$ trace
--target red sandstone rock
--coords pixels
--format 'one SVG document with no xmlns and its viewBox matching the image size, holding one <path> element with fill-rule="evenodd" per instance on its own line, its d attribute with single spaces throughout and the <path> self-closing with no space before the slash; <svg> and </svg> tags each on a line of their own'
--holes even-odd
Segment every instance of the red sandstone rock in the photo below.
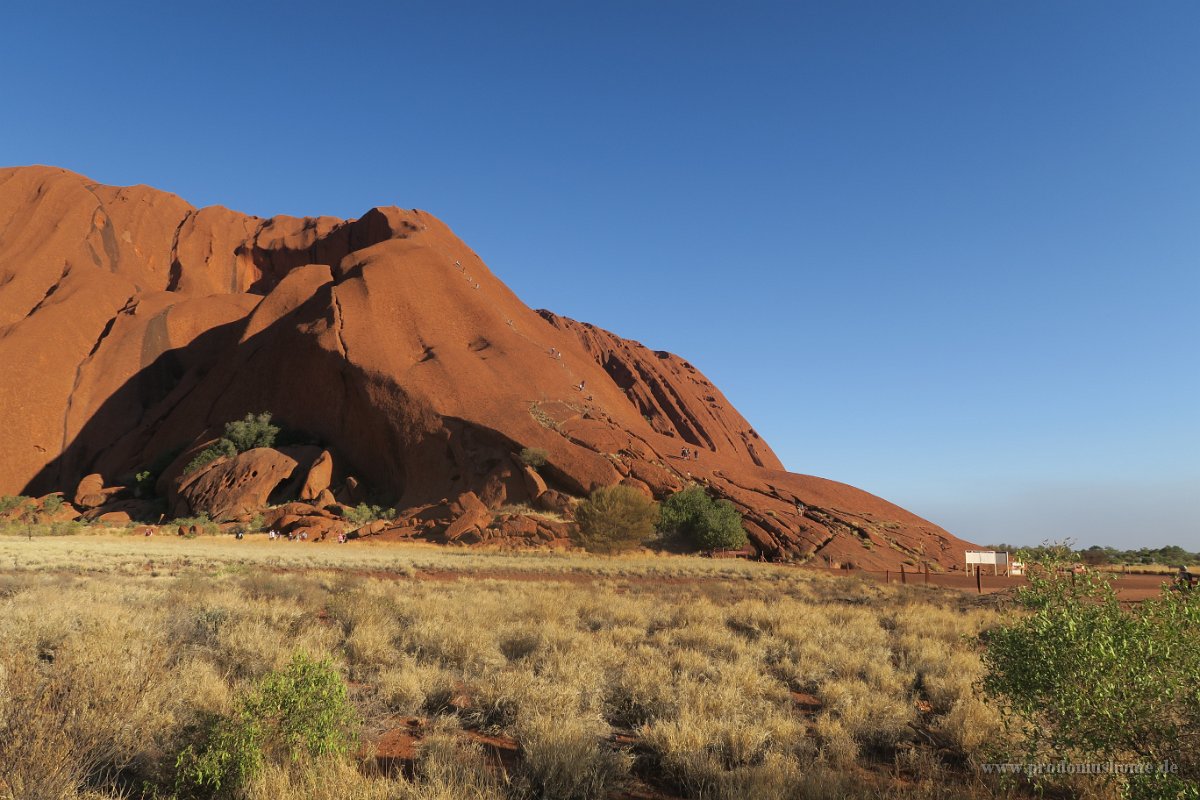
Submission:
<svg viewBox="0 0 1200 800">
<path fill-rule="evenodd" d="M 532 501 L 536 502 L 547 490 L 547 486 L 545 482 L 536 470 L 532 466 L 523 465 L 522 476 L 525 482 L 527 491 Z"/>
<path fill-rule="evenodd" d="M 310 467 L 302 489 L 299 494 L 299 500 L 304 501 L 310 501 L 318 499 L 322 493 L 328 491 L 332 477 L 333 463 L 330 453 L 326 449 L 320 455 L 314 464 Z"/>
<path fill-rule="evenodd" d="M 366 499 L 366 488 L 392 494 L 404 510 L 473 492 L 484 507 L 530 499 L 522 475 L 501 469 L 522 446 L 547 450 L 541 507 L 564 508 L 568 498 L 633 477 L 660 498 L 695 481 L 738 505 L 759 551 L 773 559 L 818 556 L 892 565 L 919 552 L 942 565 L 959 562 L 965 543 L 923 519 L 851 487 L 785 472 L 768 446 L 713 385 L 688 362 L 592 326 L 525 307 L 448 228 L 425 212 L 374 208 L 357 219 L 275 217 L 263 220 L 220 208 L 195 209 L 176 196 L 146 187 L 107 187 L 61 169 L 30 167 L 0 170 L 0 362 L 0 423 L 23 433 L 0 461 L 0 494 L 38 494 L 75 485 L 84 474 L 130 475 L 174 452 L 184 451 L 161 476 L 160 495 L 189 486 L 188 502 L 236 515 L 267 501 L 276 470 L 254 477 L 224 462 L 196 476 L 179 477 L 200 443 L 220 435 L 224 423 L 266 409 L 280 422 L 337 445 L 338 470 L 350 475 L 338 499 L 353 505 Z M 699 459 L 680 459 L 684 446 Z M 284 455 L 309 471 L 305 459 Z"/>
<path fill-rule="evenodd" d="M 634 489 L 638 491 L 648 498 L 653 500 L 654 494 L 648 484 L 641 480 L 631 477 L 626 477 L 620 481 L 620 485 L 626 486 Z"/>
<path fill-rule="evenodd" d="M 491 522 L 493 514 L 473 492 L 464 492 L 451 507 L 456 517 L 446 530 L 444 536 L 447 541 L 456 541 L 463 539 L 462 543 L 474 543 L 480 540 L 476 537 L 480 529 L 485 528 Z"/>
<path fill-rule="evenodd" d="M 124 487 L 105 488 L 102 475 L 93 472 L 81 479 L 76 488 L 74 499 L 74 505 L 81 509 L 92 509 L 103 505 L 116 495 L 124 491 Z"/>
<path fill-rule="evenodd" d="M 541 494 L 535 504 L 538 508 L 555 513 L 562 514 L 569 514 L 572 508 L 572 498 L 568 495 L 555 490 L 548 490 Z"/>
<path fill-rule="evenodd" d="M 222 459 L 186 477 L 180 488 L 180 496 L 191 514 L 206 514 L 215 521 L 227 521 L 245 513 L 252 512 L 266 505 L 271 492 L 283 481 L 290 477 L 297 465 L 295 460 L 275 450 L 267 448 L 255 448 L 228 459 Z"/>
</svg>

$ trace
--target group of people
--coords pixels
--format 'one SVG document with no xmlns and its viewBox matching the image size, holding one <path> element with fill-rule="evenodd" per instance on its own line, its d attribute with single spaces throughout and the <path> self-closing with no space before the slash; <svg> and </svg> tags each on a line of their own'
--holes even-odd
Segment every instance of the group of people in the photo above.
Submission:
<svg viewBox="0 0 1200 800">
<path fill-rule="evenodd" d="M 685 460 L 698 460 L 698 451 L 684 446 L 681 450 L 681 458 Z"/>
<path fill-rule="evenodd" d="M 303 530 L 298 533 L 292 533 L 284 534 L 274 529 L 268 530 L 268 537 L 269 541 L 286 538 L 290 541 L 308 541 L 308 532 Z M 337 536 L 337 540 L 339 544 L 345 544 L 348 540 L 348 535 L 344 532 L 339 532 Z M 323 539 L 324 535 L 319 538 Z M 238 538 L 241 538 L 240 533 Z"/>
</svg>

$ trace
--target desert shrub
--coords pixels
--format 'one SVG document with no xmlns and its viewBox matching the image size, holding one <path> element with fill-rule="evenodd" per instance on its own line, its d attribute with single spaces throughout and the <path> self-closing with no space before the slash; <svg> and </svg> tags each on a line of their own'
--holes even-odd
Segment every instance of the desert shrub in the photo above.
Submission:
<svg viewBox="0 0 1200 800">
<path fill-rule="evenodd" d="M 221 717 L 211 722 L 207 739 L 198 749 L 189 744 L 177 757 L 177 778 L 181 791 L 195 790 L 203 794 L 229 792 L 256 777 L 267 764 L 344 755 L 355 745 L 361 720 L 348 700 L 346 685 L 330 661 L 314 659 L 299 651 L 284 669 L 268 673 L 241 700 L 237 710 L 231 717 Z"/>
<path fill-rule="evenodd" d="M 682 534 L 703 550 L 734 549 L 745 546 L 747 538 L 741 523 L 741 516 L 732 503 L 725 499 L 713 500 L 700 486 L 693 486 L 669 496 L 663 503 L 659 529 L 664 532 Z"/>
<path fill-rule="evenodd" d="M 534 468 L 538 468 L 545 465 L 548 459 L 548 451 L 542 448 L 531 448 L 527 447 L 520 450 L 519 459 L 526 465 Z"/>
<path fill-rule="evenodd" d="M 370 504 L 363 502 L 353 508 L 347 509 L 344 515 L 346 520 L 356 525 L 364 525 L 382 519 L 392 519 L 396 513 L 394 508 L 384 508 L 379 505 Z"/>
<path fill-rule="evenodd" d="M 263 412 L 256 415 L 249 413 L 241 420 L 226 423 L 223 438 L 231 442 L 239 453 L 252 449 L 270 447 L 274 444 L 276 437 L 280 431 L 279 427 L 271 424 L 271 412 Z"/>
<path fill-rule="evenodd" d="M 142 498 L 149 497 L 154 494 L 157 476 L 148 470 L 143 470 L 136 473 L 134 477 L 134 493 L 135 497 Z"/>
<path fill-rule="evenodd" d="M 184 474 L 190 474 L 218 459 L 224 457 L 231 457 L 237 454 L 236 446 L 228 439 L 223 438 L 198 453 L 187 465 L 184 470 Z"/>
<path fill-rule="evenodd" d="M 280 431 L 279 427 L 271 424 L 271 412 L 264 412 L 257 414 L 249 413 L 242 419 L 225 423 L 223 436 L 214 443 L 197 454 L 184 469 L 184 474 L 189 474 L 222 457 L 230 457 L 255 448 L 272 447 Z"/>
<path fill-rule="evenodd" d="M 1200 748 L 1182 746 L 1200 732 L 1200 592 L 1165 592 L 1163 596 L 1123 608 L 1107 578 L 1095 573 L 1061 574 L 1052 563 L 1030 574 L 1030 587 L 1019 592 L 1018 600 L 1031 613 L 986 633 L 984 688 L 1002 702 L 1007 726 L 1016 734 L 1025 762 L 1083 761 L 1153 764 L 1173 763 L 1175 773 L 1111 777 L 1125 796 L 1137 798 L 1200 797 Z"/>
<path fill-rule="evenodd" d="M 53 494 L 46 497 L 43 502 L 42 506 L 45 513 L 51 515 L 58 513 L 62 509 L 64 502 L 61 495 L 57 494 Z"/>
<path fill-rule="evenodd" d="M 659 505 L 634 488 L 619 485 L 594 490 L 587 499 L 576 508 L 576 518 L 579 528 L 577 536 L 578 542 L 589 551 L 602 552 L 612 552 L 634 548 L 650 536 L 659 517 Z"/>
<path fill-rule="evenodd" d="M 608 797 L 614 788 L 628 775 L 631 759 L 626 753 L 613 750 L 604 745 L 603 738 L 606 728 L 600 720 L 589 718 L 577 710 L 568 707 L 522 715 L 516 726 L 516 732 L 522 748 L 522 771 L 532 796 L 557 800 L 582 800 Z"/>
<path fill-rule="evenodd" d="M 20 507 L 32 501 L 32 498 L 25 496 L 2 496 L 0 499 L 0 514 L 4 514 Z"/>
</svg>

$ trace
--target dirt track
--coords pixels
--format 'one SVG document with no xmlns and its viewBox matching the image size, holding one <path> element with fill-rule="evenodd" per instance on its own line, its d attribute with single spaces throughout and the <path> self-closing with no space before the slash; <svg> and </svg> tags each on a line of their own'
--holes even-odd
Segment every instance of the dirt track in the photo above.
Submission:
<svg viewBox="0 0 1200 800">
<path fill-rule="evenodd" d="M 898 584 L 904 582 L 910 585 L 930 585 L 970 592 L 977 592 L 976 577 L 963 572 L 931 573 L 926 580 L 924 573 L 912 572 L 902 575 L 896 572 L 818 568 L 811 568 L 814 572 L 851 577 L 869 578 L 878 581 Z M 1115 576 L 1113 583 L 1120 600 L 1130 602 L 1143 600 L 1157 596 L 1163 591 L 1164 584 L 1170 585 L 1170 576 L 1143 574 L 1129 574 Z M 1012 588 L 1030 586 L 1026 577 L 998 576 L 984 573 L 981 580 L 982 594 L 1001 592 Z"/>
</svg>

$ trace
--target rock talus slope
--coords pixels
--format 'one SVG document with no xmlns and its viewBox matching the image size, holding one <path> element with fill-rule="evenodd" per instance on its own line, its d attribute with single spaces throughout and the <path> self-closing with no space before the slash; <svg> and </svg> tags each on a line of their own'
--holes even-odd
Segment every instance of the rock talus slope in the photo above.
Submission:
<svg viewBox="0 0 1200 800">
<path fill-rule="evenodd" d="M 549 312 L 529 309 L 440 221 L 421 211 L 376 207 L 357 219 L 273 217 L 266 220 L 217 207 L 196 209 L 174 195 L 143 186 L 108 187 L 56 167 L 0 169 L 0 422 L 13 432 L 0 467 L 0 494 L 37 494 L 76 486 L 84 475 L 126 476 L 219 434 L 224 422 L 267 408 L 290 429 L 303 431 L 337 454 L 320 482 L 340 485 L 347 476 L 397 499 L 398 509 L 450 503 L 470 493 L 489 508 L 537 500 L 513 454 L 524 447 L 546 449 L 544 502 L 624 481 L 662 495 L 695 480 L 740 506 L 755 550 L 770 558 L 821 556 L 870 568 L 915 556 L 948 565 L 959 561 L 965 543 L 931 523 L 853 487 L 786 472 L 770 448 L 712 384 L 687 361 Z"/>
</svg>

